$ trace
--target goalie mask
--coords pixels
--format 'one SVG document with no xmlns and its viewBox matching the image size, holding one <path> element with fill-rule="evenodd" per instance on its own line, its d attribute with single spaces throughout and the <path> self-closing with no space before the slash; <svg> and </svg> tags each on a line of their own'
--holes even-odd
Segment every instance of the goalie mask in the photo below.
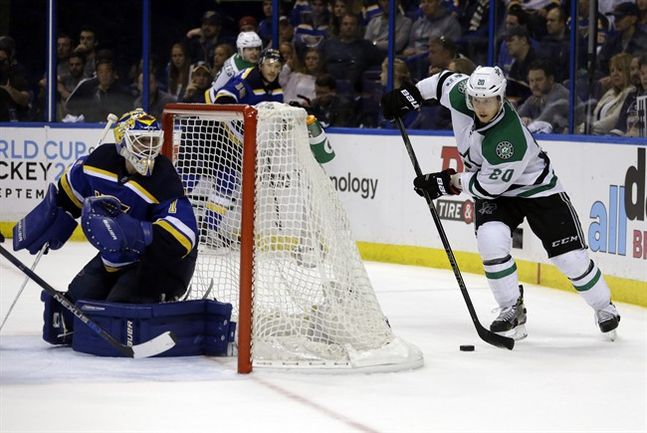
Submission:
<svg viewBox="0 0 647 433">
<path fill-rule="evenodd" d="M 113 131 L 119 153 L 123 157 L 131 164 L 138 173 L 144 176 L 150 176 L 153 171 L 155 159 L 160 152 L 163 141 L 163 133 L 155 117 L 148 114 L 141 109 L 125 113 L 116 123 Z"/>
<path fill-rule="evenodd" d="M 478 66 L 470 76 L 467 83 L 465 93 L 467 106 L 470 110 L 474 110 L 472 102 L 472 98 L 483 98 L 498 97 L 501 107 L 505 96 L 506 86 L 507 82 L 502 71 L 499 67 L 488 67 Z"/>
</svg>

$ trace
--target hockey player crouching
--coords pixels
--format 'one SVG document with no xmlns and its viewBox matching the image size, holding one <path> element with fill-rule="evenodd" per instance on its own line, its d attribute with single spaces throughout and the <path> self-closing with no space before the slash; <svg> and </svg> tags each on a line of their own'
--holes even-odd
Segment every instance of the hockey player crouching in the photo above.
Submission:
<svg viewBox="0 0 647 433">
<path fill-rule="evenodd" d="M 65 170 L 58 183 L 58 188 L 51 183 L 44 199 L 14 227 L 14 250 L 26 249 L 34 255 L 47 243 L 50 249 L 58 249 L 70 238 L 80 216 L 82 228 L 89 242 L 100 251 L 76 276 L 69 285 L 67 295 L 70 300 L 86 299 L 133 303 L 152 303 L 179 298 L 186 290 L 194 270 L 197 253 L 196 222 L 191 204 L 185 196 L 180 179 L 170 161 L 160 154 L 162 143 L 162 132 L 155 118 L 140 109 L 122 115 L 114 127 L 115 142 L 101 145 L 88 155 L 81 157 Z"/>
<path fill-rule="evenodd" d="M 471 76 L 445 71 L 436 74 L 413 85 L 409 83 L 385 95 L 381 101 L 386 119 L 398 118 L 418 108 L 423 100 L 436 99 L 451 111 L 454 134 L 466 171 L 457 174 L 452 168 L 414 178 L 414 188 L 421 196 L 425 190 L 432 200 L 446 194 L 468 193 L 475 199 L 475 221 L 477 244 L 488 283 L 500 308 L 500 313 L 490 326 L 491 331 L 518 339 L 525 337 L 526 310 L 523 300 L 523 289 L 518 283 L 517 267 L 511 255 L 511 234 L 526 218 L 533 231 L 541 241 L 550 259 L 570 280 L 575 289 L 593 309 L 600 330 L 613 339 L 621 317 L 610 299 L 610 291 L 600 271 L 588 254 L 579 219 L 545 152 L 539 147 L 509 102 L 505 100 L 506 80 L 498 67 L 478 67 Z"/>
</svg>

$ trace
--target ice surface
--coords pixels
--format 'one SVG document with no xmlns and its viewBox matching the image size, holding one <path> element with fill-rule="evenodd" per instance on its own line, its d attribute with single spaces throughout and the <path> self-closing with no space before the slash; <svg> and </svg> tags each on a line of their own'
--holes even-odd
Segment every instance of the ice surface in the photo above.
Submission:
<svg viewBox="0 0 647 433">
<path fill-rule="evenodd" d="M 339 376 L 278 373 L 259 370 L 246 376 L 236 374 L 234 359 L 197 357 L 142 359 L 100 358 L 48 345 L 41 340 L 42 312 L 38 287 L 30 281 L 0 336 L 0 432 L 356 432 L 647 432 L 647 308 L 616 303 L 622 317 L 617 342 L 607 342 L 598 331 L 591 310 L 577 294 L 525 284 L 529 338 L 518 342 L 513 352 L 495 348 L 478 339 L 451 271 L 366 262 L 366 266 L 383 309 L 397 335 L 419 347 L 424 353 L 426 366 L 417 370 L 395 373 L 344 375 Z M 43 257 L 35 272 L 61 291 L 95 251 L 85 243 L 71 243 Z M 494 302 L 483 277 L 467 274 L 463 275 L 482 323 L 486 325 L 493 319 Z M 5 315 L 23 279 L 23 274 L 0 257 L 0 319 Z M 460 344 L 475 344 L 475 352 L 459 352 Z M 29 267 L 35 257 L 18 254 Z"/>
</svg>

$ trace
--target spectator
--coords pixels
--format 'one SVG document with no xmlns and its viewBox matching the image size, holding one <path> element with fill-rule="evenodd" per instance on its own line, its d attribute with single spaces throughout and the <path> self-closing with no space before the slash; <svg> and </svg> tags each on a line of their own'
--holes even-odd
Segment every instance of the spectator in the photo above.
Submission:
<svg viewBox="0 0 647 433">
<path fill-rule="evenodd" d="M 497 65 L 502 69 L 505 74 L 509 73 L 513 60 L 514 60 L 507 49 L 506 37 L 512 29 L 519 26 L 523 26 L 527 28 L 528 16 L 527 12 L 523 9 L 521 5 L 517 3 L 511 3 L 507 9 L 504 20 L 503 33 L 496 41 L 500 41 L 498 47 L 498 54 Z M 531 46 L 536 49 L 538 48 L 538 43 L 535 39 L 531 38 L 530 39 Z"/>
<path fill-rule="evenodd" d="M 350 13 L 343 16 L 338 37 L 333 37 L 326 41 L 323 50 L 323 58 L 326 69 L 336 80 L 345 79 L 349 80 L 354 89 L 357 90 L 360 84 L 362 73 L 372 66 L 377 66 L 383 57 L 383 53 L 370 42 L 359 37 L 359 20 L 358 16 Z"/>
<path fill-rule="evenodd" d="M 322 74 L 317 77 L 315 84 L 316 97 L 312 102 L 309 112 L 317 118 L 325 128 L 329 126 L 346 126 L 348 127 L 355 126 L 353 104 L 349 99 L 336 93 L 336 80 L 329 74 Z"/>
<path fill-rule="evenodd" d="M 279 77 L 279 82 L 283 90 L 283 94 L 284 102 L 302 106 L 309 107 L 311 103 L 315 98 L 315 87 L 316 75 L 306 72 L 305 67 L 301 64 L 292 44 L 288 42 L 282 42 L 279 46 L 279 50 L 285 62 Z M 315 49 L 311 49 L 306 55 L 306 58 L 313 69 L 314 60 L 320 58 Z"/>
<path fill-rule="evenodd" d="M 97 61 L 95 72 L 95 77 L 81 82 L 68 98 L 67 103 L 67 111 L 77 118 L 72 120 L 80 120 L 81 114 L 85 122 L 105 122 L 109 113 L 123 113 L 128 111 L 132 108 L 133 101 L 127 88 L 120 85 L 117 81 L 112 62 L 106 58 L 102 58 Z"/>
<path fill-rule="evenodd" d="M 455 58 L 451 60 L 447 68 L 448 70 L 461 73 L 467 75 L 471 75 L 474 70 L 475 70 L 476 66 L 471 60 L 465 57 L 458 57 L 460 58 Z"/>
<path fill-rule="evenodd" d="M 562 133 L 568 125 L 569 101 L 569 91 L 561 84 L 556 82 L 552 64 L 547 61 L 535 61 L 529 66 L 528 81 L 532 93 L 519 108 L 518 113 L 524 124 L 528 126 L 531 132 L 555 132 Z"/>
<path fill-rule="evenodd" d="M 536 59 L 536 55 L 535 51 L 530 44 L 530 40 L 528 32 L 524 27 L 519 26 L 511 29 L 506 36 L 506 42 L 508 50 L 513 59 L 512 64 L 508 73 L 509 78 L 525 83 L 527 79 L 529 65 Z"/>
<path fill-rule="evenodd" d="M 611 134 L 625 136 L 640 136 L 640 129 L 645 130 L 645 125 L 641 125 L 641 115 L 637 101 L 638 97 L 643 97 L 647 96 L 647 56 L 633 58 L 630 65 L 630 77 L 635 90 L 628 95 L 624 102 L 614 129 L 610 131 Z M 644 120 L 645 113 L 641 114 Z"/>
<path fill-rule="evenodd" d="M 453 41 L 457 41 L 460 38 L 462 30 L 459 22 L 449 11 L 440 0 L 420 0 L 420 8 L 422 15 L 412 25 L 408 44 L 402 55 L 407 57 L 419 55 L 425 55 L 429 50 L 429 43 L 433 38 L 442 36 Z"/>
<path fill-rule="evenodd" d="M 458 44 L 465 55 L 471 59 L 477 64 L 486 64 L 487 50 L 489 40 L 488 31 L 488 21 L 490 0 L 464 0 L 459 2 L 459 21 L 463 30 L 461 39 Z"/>
<path fill-rule="evenodd" d="M 177 99 L 182 97 L 185 93 L 191 78 L 191 60 L 188 56 L 187 46 L 183 43 L 179 42 L 174 44 L 171 49 L 171 57 L 170 61 L 167 65 L 167 85 L 168 93 Z"/>
<path fill-rule="evenodd" d="M 57 86 L 57 91 L 61 101 L 61 118 L 64 117 L 67 112 L 65 102 L 82 80 L 86 78 L 84 74 L 85 68 L 85 57 L 83 53 L 79 51 L 74 51 L 68 58 L 67 62 L 69 67 L 69 75 L 62 79 L 59 76 Z"/>
<path fill-rule="evenodd" d="M 639 11 L 638 26 L 639 27 L 641 28 L 643 32 L 647 32 L 647 0 L 636 0 L 636 4 Z"/>
<path fill-rule="evenodd" d="M 258 23 L 256 19 L 254 17 L 250 16 L 244 16 L 238 21 L 239 32 L 257 32 L 258 28 Z"/>
<path fill-rule="evenodd" d="M 279 43 L 285 41 L 292 42 L 294 37 L 294 28 L 286 16 L 281 16 L 279 19 Z"/>
<path fill-rule="evenodd" d="M 205 62 L 197 62 L 193 67 L 191 75 L 191 82 L 188 87 L 183 99 L 182 102 L 197 103 L 206 103 L 205 93 L 210 89 L 213 77 L 209 65 Z"/>
<path fill-rule="evenodd" d="M 214 51 L 213 65 L 211 69 L 214 76 L 218 75 L 227 60 L 236 53 L 235 49 L 231 44 L 227 43 L 222 43 L 217 45 Z"/>
<path fill-rule="evenodd" d="M 94 28 L 87 26 L 82 26 L 79 37 L 79 44 L 75 49 L 75 51 L 80 51 L 85 55 L 86 61 L 85 65 L 84 76 L 91 77 L 95 74 L 96 52 L 98 44 L 97 34 Z"/>
<path fill-rule="evenodd" d="M 297 53 L 302 53 L 308 48 L 316 48 L 320 47 L 325 39 L 328 35 L 328 27 L 330 20 L 330 13 L 328 10 L 328 0 L 311 0 L 310 7 L 303 10 L 301 14 L 301 19 L 299 24 L 295 27 L 293 40 Z"/>
<path fill-rule="evenodd" d="M 329 29 L 329 35 L 337 37 L 340 35 L 340 30 L 343 18 L 346 14 L 354 12 L 350 9 L 349 0 L 333 0 L 333 6 Z"/>
<path fill-rule="evenodd" d="M 434 38 L 430 41 L 428 58 L 429 62 L 428 74 L 430 76 L 443 70 L 448 69 L 451 61 L 457 57 L 457 48 L 454 42 L 442 36 Z"/>
<path fill-rule="evenodd" d="M 617 5 L 611 14 L 615 17 L 615 21 L 616 32 L 609 36 L 605 44 L 601 47 L 598 57 L 600 71 L 606 75 L 609 71 L 609 59 L 614 55 L 620 53 L 628 53 L 634 55 L 642 55 L 647 53 L 647 32 L 637 25 L 639 12 L 635 2 L 625 2 Z"/>
<path fill-rule="evenodd" d="M 264 45 L 266 45 L 271 41 L 273 32 L 272 21 L 272 0 L 263 0 L 262 4 L 262 8 L 264 17 L 259 23 L 257 32 L 263 41 Z"/>
<path fill-rule="evenodd" d="M 72 46 L 73 42 L 70 36 L 66 34 L 62 33 L 57 36 L 57 75 L 59 80 L 65 80 L 70 73 L 68 62 L 68 57 L 72 54 L 73 48 Z"/>
<path fill-rule="evenodd" d="M 385 53 L 388 47 L 388 24 L 389 4 L 389 0 L 379 0 L 378 2 L 382 11 L 381 15 L 373 17 L 368 24 L 365 32 L 364 39 L 368 40 Z M 400 53 L 406 46 L 409 40 L 412 23 L 411 19 L 401 13 L 398 6 L 400 2 L 396 0 L 395 35 L 395 52 Z"/>
<path fill-rule="evenodd" d="M 589 23 L 589 10 L 590 0 L 578 0 L 578 33 L 581 40 L 588 41 Z M 597 38 L 596 43 L 599 49 L 605 42 L 609 30 L 609 21 L 605 15 L 601 13 L 598 8 L 596 12 L 597 16 Z M 582 51 L 585 51 L 584 46 Z"/>
<path fill-rule="evenodd" d="M 202 61 L 209 62 L 213 57 L 214 47 L 223 41 L 220 35 L 222 28 L 222 20 L 220 15 L 215 11 L 211 10 L 205 12 L 202 17 L 202 23 L 199 31 L 190 31 L 187 35 L 187 42 L 189 56 L 193 62 Z"/>
<path fill-rule="evenodd" d="M 542 39 L 537 51 L 538 57 L 545 59 L 550 59 L 553 65 L 556 81 L 561 82 L 568 78 L 570 45 L 568 28 L 567 27 L 567 16 L 565 10 L 561 7 L 553 7 L 547 12 L 546 19 L 546 36 Z M 579 41 L 579 47 L 585 47 L 584 41 Z M 581 56 L 581 60 L 580 64 L 584 64 L 586 58 Z"/>
<path fill-rule="evenodd" d="M 0 36 L 0 121 L 23 121 L 28 120 L 29 112 L 29 105 L 31 96 L 28 85 L 26 68 L 16 60 L 15 41 L 9 36 Z"/>
<path fill-rule="evenodd" d="M 632 56 L 626 53 L 620 53 L 612 57 L 609 62 L 610 68 L 610 78 L 612 87 L 602 96 L 595 107 L 590 120 L 590 133 L 597 135 L 607 134 L 616 124 L 623 104 L 628 95 L 635 89 L 630 83 L 630 79 L 629 70 Z M 581 124 L 577 130 L 581 133 L 585 132 L 585 125 Z"/>
<path fill-rule="evenodd" d="M 163 91 L 158 88 L 157 80 L 154 73 L 151 71 L 149 81 L 149 106 L 147 113 L 157 118 L 161 118 L 164 107 L 167 103 L 172 103 L 177 101 L 177 99 L 168 93 Z M 142 99 L 143 85 L 143 73 L 140 73 L 138 80 L 138 89 L 141 95 L 134 101 L 133 109 L 135 109 L 143 107 Z"/>
</svg>

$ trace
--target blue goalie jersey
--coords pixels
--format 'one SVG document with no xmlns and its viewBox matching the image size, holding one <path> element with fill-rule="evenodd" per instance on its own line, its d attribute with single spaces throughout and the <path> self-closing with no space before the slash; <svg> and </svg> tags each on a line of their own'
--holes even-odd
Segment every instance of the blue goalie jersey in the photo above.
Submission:
<svg viewBox="0 0 647 433">
<path fill-rule="evenodd" d="M 57 200 L 59 205 L 76 217 L 80 216 L 85 197 L 105 195 L 114 196 L 120 200 L 124 212 L 136 219 L 153 223 L 153 241 L 142 254 L 157 267 L 173 266 L 178 260 L 182 260 L 193 250 L 197 243 L 197 228 L 196 219 L 189 201 L 185 196 L 181 181 L 171 162 L 161 154 L 156 157 L 153 174 L 147 177 L 139 174 L 130 174 L 126 171 L 125 160 L 119 155 L 115 144 L 109 143 L 100 146 L 89 155 L 81 157 L 64 172 L 59 181 L 58 195 Z M 142 260 L 141 256 L 131 252 L 107 253 L 101 252 L 101 258 L 107 270 L 118 269 Z"/>
</svg>

